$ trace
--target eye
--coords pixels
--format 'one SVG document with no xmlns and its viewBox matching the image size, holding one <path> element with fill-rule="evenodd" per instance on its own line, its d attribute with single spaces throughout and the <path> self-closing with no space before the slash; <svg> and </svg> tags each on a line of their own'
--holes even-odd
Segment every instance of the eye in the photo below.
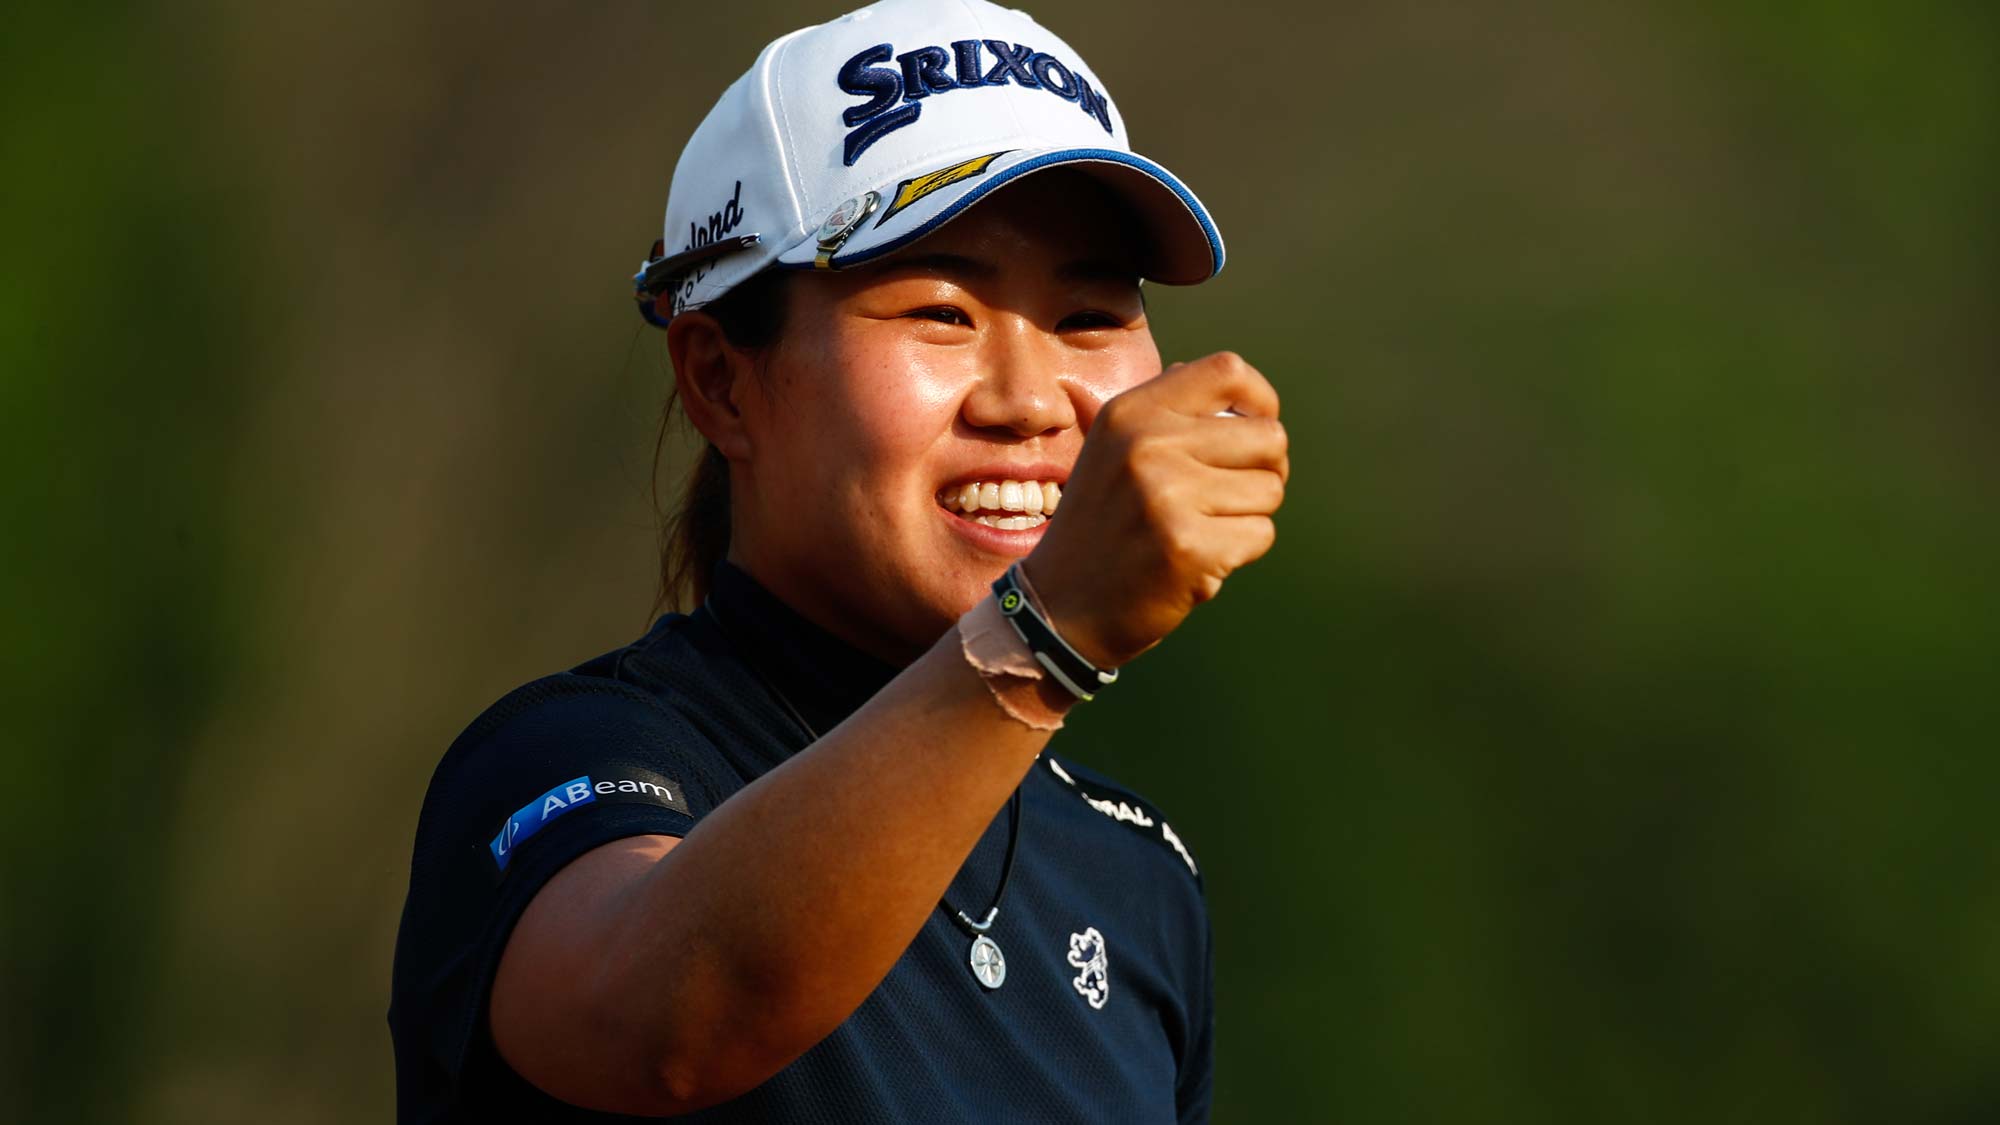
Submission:
<svg viewBox="0 0 2000 1125">
<path fill-rule="evenodd" d="M 916 309 L 904 314 L 908 318 L 928 320 L 943 324 L 960 325 L 970 325 L 970 319 L 962 310 L 952 306 L 939 305 Z"/>
<path fill-rule="evenodd" d="M 1087 331 L 1101 329 L 1123 327 L 1125 319 L 1103 310 L 1086 310 L 1071 314 L 1058 323 L 1056 331 Z"/>
</svg>

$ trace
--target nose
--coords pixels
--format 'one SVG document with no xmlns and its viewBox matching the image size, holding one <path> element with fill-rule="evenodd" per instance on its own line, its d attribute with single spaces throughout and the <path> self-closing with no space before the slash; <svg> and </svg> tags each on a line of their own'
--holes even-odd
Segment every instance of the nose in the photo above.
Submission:
<svg viewBox="0 0 2000 1125">
<path fill-rule="evenodd" d="M 961 415 L 969 426 L 979 430 L 1005 431 L 1023 438 L 1053 433 L 1074 427 L 1079 423 L 1072 379 L 1065 378 L 1063 350 L 1054 335 L 1025 317 L 1002 313 L 989 321 L 982 343 L 981 374 L 961 406 Z"/>
</svg>

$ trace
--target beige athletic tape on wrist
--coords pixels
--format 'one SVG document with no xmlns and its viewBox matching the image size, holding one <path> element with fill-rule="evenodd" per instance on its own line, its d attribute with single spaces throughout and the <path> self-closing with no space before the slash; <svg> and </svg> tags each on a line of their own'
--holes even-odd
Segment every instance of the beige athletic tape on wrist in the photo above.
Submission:
<svg viewBox="0 0 2000 1125">
<path fill-rule="evenodd" d="M 1054 731 L 1063 727 L 1063 716 L 1075 701 L 1065 692 L 1050 692 L 1066 698 L 1060 705 L 1052 705 L 1043 690 L 1044 671 L 1025 642 L 1003 615 L 994 596 L 989 594 L 958 620 L 961 649 L 968 663 L 979 673 L 1000 708 L 1013 719 L 1035 730 Z"/>
</svg>

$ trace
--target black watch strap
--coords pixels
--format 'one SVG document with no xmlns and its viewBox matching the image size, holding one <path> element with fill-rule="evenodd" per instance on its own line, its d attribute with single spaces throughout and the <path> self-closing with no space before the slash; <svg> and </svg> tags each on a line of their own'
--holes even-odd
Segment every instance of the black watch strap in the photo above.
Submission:
<svg viewBox="0 0 2000 1125">
<path fill-rule="evenodd" d="M 992 585 L 1000 610 L 1032 652 L 1036 660 L 1067 690 L 1080 700 L 1089 702 L 1100 687 L 1115 682 L 1118 677 L 1117 669 L 1099 669 L 1078 653 L 1052 628 L 1031 595 L 1016 562 Z"/>
</svg>

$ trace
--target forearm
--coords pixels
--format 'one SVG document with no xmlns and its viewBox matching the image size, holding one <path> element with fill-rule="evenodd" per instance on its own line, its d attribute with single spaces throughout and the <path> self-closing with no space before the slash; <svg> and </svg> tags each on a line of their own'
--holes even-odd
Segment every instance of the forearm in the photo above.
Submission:
<svg viewBox="0 0 2000 1125">
<path fill-rule="evenodd" d="M 720 1084 L 723 1096 L 762 1080 L 831 1031 L 867 997 L 914 938 L 968 854 L 1050 737 L 1006 716 L 961 653 L 954 629 L 857 712 L 799 754 L 725 802 L 647 873 L 608 924 L 624 970 L 601 981 L 607 995 L 651 1032 L 669 1087 L 700 1095 Z M 676 966 L 673 988 L 660 989 L 658 965 Z"/>
<path fill-rule="evenodd" d="M 840 726 L 716 808 L 684 839 L 644 837 L 610 843 L 571 862 L 538 891 L 508 940 L 492 989 L 490 1019 L 499 1053 L 527 1079 L 557 1097 L 594 1108 L 659 1113 L 690 1110 L 745 1092 L 798 1057 L 854 1011 L 896 963 L 1048 736 L 1003 712 L 951 631 Z M 1174 630 L 1194 604 L 1212 597 L 1228 574 L 1269 550 L 1288 465 L 1275 395 L 1259 374 L 1235 356 L 1223 355 L 1176 367 L 1104 405 L 1070 481 L 1061 517 L 1042 538 L 1029 560 L 1053 621 L 1097 665 L 1118 666 Z"/>
</svg>

